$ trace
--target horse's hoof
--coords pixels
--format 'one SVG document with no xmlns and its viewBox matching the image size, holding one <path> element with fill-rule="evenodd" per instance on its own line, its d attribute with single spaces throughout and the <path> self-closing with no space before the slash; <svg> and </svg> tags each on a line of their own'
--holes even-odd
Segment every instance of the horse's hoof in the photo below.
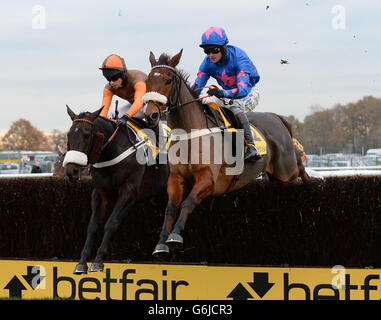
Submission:
<svg viewBox="0 0 381 320">
<path fill-rule="evenodd" d="M 84 264 L 78 263 L 74 270 L 73 274 L 79 275 L 83 274 L 87 274 L 88 268 L 86 263 Z"/>
<path fill-rule="evenodd" d="M 169 252 L 169 247 L 167 245 L 163 244 L 157 244 L 152 254 L 155 258 L 162 259 L 166 258 L 168 256 Z"/>
<path fill-rule="evenodd" d="M 182 249 L 183 243 L 183 239 L 181 235 L 175 233 L 171 233 L 168 237 L 166 241 L 166 243 L 170 248 L 170 249 L 174 250 L 178 250 Z"/>
<path fill-rule="evenodd" d="M 89 272 L 92 272 L 103 271 L 104 267 L 104 264 L 103 263 L 93 262 L 89 270 Z"/>
</svg>

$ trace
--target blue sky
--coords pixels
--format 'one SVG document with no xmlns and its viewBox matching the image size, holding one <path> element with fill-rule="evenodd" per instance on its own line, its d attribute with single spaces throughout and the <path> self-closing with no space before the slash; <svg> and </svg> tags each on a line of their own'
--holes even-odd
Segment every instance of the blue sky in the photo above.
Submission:
<svg viewBox="0 0 381 320">
<path fill-rule="evenodd" d="M 381 2 L 373 0 L 345 0 L 339 1 L 319 0 L 244 0 L 209 2 L 197 0 L 192 1 L 156 0 L 124 1 L 45 1 L 2 1 L 0 5 L 0 94 L 3 111 L 0 120 L 0 132 L 6 132 L 13 122 L 24 117 L 40 130 L 50 132 L 54 129 L 66 132 L 72 123 L 66 113 L 65 103 L 75 111 L 93 111 L 100 107 L 105 80 L 98 69 L 107 54 L 115 53 L 124 57 L 128 68 L 141 70 L 148 73 L 150 69 L 148 57 L 151 49 L 157 57 L 163 52 L 173 55 L 183 48 L 184 52 L 179 67 L 190 73 L 190 81 L 194 79 L 204 54 L 198 46 L 203 32 L 210 26 L 219 26 L 225 29 L 231 44 L 243 48 L 254 62 L 262 78 L 258 86 L 260 94 L 260 103 L 256 110 L 296 116 L 300 120 L 312 112 L 311 106 L 318 105 L 324 108 L 356 101 L 367 95 L 381 97 Z M 345 9 L 345 29 L 333 28 L 332 21 L 338 23 L 338 11 L 332 11 L 335 6 Z M 36 29 L 35 24 L 42 11 L 35 11 L 38 4 L 45 10 L 45 29 Z M 287 59 L 290 63 L 282 66 L 279 59 Z"/>
</svg>

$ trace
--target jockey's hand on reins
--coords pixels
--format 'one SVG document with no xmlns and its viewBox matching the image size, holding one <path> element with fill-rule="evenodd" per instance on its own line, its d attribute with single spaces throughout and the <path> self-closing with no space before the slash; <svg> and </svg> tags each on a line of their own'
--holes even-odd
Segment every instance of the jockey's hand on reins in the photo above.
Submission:
<svg viewBox="0 0 381 320">
<path fill-rule="evenodd" d="M 126 115 L 124 115 L 120 118 L 118 118 L 118 120 L 116 122 L 116 127 L 118 127 L 126 125 L 126 124 L 129 119 L 130 118 Z"/>
<path fill-rule="evenodd" d="M 224 94 L 223 91 L 216 88 L 212 88 L 207 91 L 207 94 L 211 96 L 216 96 L 218 98 L 224 98 Z"/>
</svg>

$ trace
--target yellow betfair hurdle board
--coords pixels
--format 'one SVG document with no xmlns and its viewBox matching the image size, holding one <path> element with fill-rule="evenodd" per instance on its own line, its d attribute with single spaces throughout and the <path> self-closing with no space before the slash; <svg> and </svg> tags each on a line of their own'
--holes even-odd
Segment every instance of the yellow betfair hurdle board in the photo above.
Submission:
<svg viewBox="0 0 381 320">
<path fill-rule="evenodd" d="M 380 277 L 381 269 L 347 269 L 342 266 L 335 266 L 331 268 L 304 268 L 270 267 L 192 265 L 158 264 L 105 263 L 104 271 L 79 275 L 73 275 L 76 262 L 7 260 L 0 260 L 0 298 L 14 297 L 24 299 L 69 298 L 67 299 L 114 300 L 315 300 L 319 299 L 346 300 L 381 300 L 381 281 Z"/>
</svg>

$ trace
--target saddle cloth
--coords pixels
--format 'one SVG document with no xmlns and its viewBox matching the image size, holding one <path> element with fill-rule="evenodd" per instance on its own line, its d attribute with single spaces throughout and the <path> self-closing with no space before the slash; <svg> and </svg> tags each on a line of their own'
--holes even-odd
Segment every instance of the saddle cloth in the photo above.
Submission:
<svg viewBox="0 0 381 320">
<path fill-rule="evenodd" d="M 227 108 L 221 108 L 215 102 L 210 102 L 206 104 L 209 108 L 210 112 L 214 117 L 220 127 L 224 127 L 226 131 L 232 132 L 236 132 L 236 129 L 240 129 L 240 125 L 238 121 L 232 112 Z M 250 124 L 252 136 L 253 136 L 254 143 L 257 149 L 259 154 L 263 155 L 267 154 L 267 143 L 263 135 L 258 128 L 257 128 L 252 124 Z"/>
</svg>

